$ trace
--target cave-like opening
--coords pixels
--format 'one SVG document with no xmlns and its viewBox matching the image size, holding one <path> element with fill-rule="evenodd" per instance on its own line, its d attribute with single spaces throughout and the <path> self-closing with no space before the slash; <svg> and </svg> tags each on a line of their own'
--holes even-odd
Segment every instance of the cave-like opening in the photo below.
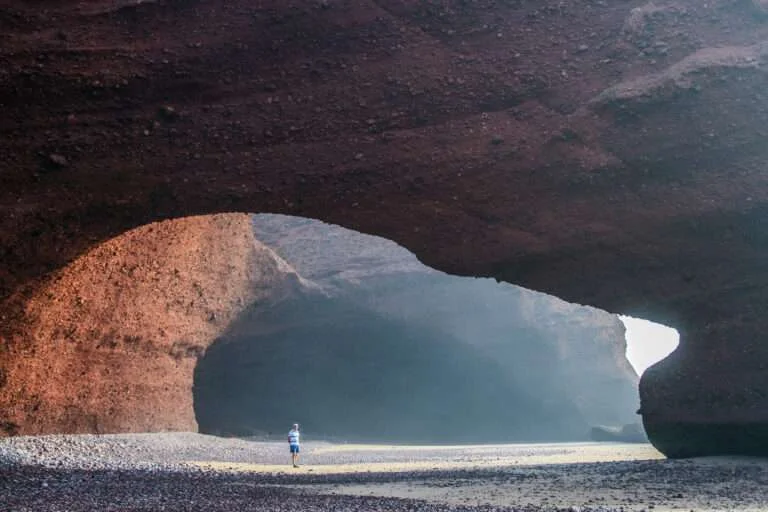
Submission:
<svg viewBox="0 0 768 512">
<path fill-rule="evenodd" d="M 195 377 L 195 403 L 198 423 L 202 432 L 238 435 L 266 435 L 281 432 L 300 417 L 305 429 L 324 439 L 413 442 L 417 443 L 513 439 L 534 439 L 541 435 L 561 438 L 567 435 L 554 417 L 541 423 L 543 411 L 533 414 L 528 422 L 515 419 L 517 409 L 536 410 L 539 406 L 521 390 L 525 385 L 503 371 L 503 367 L 489 364 L 486 355 L 436 329 L 387 317 L 340 299 L 322 299 L 320 303 L 289 303 L 252 320 L 261 324 L 283 319 L 284 327 L 262 336 L 244 335 L 220 340 L 211 347 L 198 365 Z M 452 408 L 451 403 L 462 404 L 460 409 Z"/>
<path fill-rule="evenodd" d="M 195 369 L 193 394 L 196 418 L 202 433 L 282 438 L 286 426 L 298 421 L 317 437 L 339 440 L 416 442 L 505 442 L 585 440 L 592 425 L 621 425 L 637 422 L 637 377 L 624 356 L 623 327 L 616 316 L 595 309 L 568 304 L 555 298 L 491 280 L 450 276 L 421 265 L 411 253 L 389 241 L 308 219 L 260 214 L 253 219 L 255 237 L 275 252 L 297 276 L 290 291 L 247 310 L 208 348 Z"/>
<path fill-rule="evenodd" d="M 333 439 L 427 442 L 560 441 L 585 439 L 592 425 L 619 425 L 637 421 L 637 376 L 625 358 L 624 329 L 617 316 L 489 279 L 463 278 L 432 270 L 396 243 L 306 218 L 271 215 L 222 214 L 171 220 L 139 227 L 93 248 L 39 286 L 27 301 L 23 329 L 16 334 L 30 348 L 10 353 L 0 366 L 5 383 L 0 398 L 3 424 L 11 433 L 100 432 L 187 430 L 240 435 L 269 435 L 298 420 L 318 436 Z"/>
</svg>

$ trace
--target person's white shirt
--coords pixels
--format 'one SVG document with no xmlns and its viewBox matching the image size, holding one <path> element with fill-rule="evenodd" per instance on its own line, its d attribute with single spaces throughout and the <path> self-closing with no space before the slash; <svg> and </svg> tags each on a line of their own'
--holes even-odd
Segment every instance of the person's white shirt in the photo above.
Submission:
<svg viewBox="0 0 768 512">
<path fill-rule="evenodd" d="M 290 430 L 288 434 L 289 444 L 294 445 L 299 445 L 300 443 L 300 432 L 297 430 L 292 430 L 294 429 Z"/>
</svg>

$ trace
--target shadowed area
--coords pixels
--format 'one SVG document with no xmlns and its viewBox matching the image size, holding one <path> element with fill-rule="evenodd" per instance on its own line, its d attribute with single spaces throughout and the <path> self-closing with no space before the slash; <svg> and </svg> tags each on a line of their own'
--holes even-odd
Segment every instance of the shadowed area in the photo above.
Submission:
<svg viewBox="0 0 768 512">
<path fill-rule="evenodd" d="M 421 265 L 411 253 L 391 242 L 313 220 L 275 215 L 254 216 L 254 234 L 299 273 L 305 285 L 277 304 L 252 306 L 207 350 L 195 369 L 195 413 L 202 432 L 243 435 L 278 435 L 297 420 L 317 438 L 418 443 L 585 440 L 592 425 L 618 426 L 636 422 L 637 377 L 625 358 L 624 328 L 617 317 L 594 309 L 568 304 L 555 298 L 489 280 L 449 276 Z"/>
<path fill-rule="evenodd" d="M 297 418 L 315 437 L 351 440 L 407 441 L 416 443 L 481 442 L 586 439 L 588 424 L 567 396 L 552 396 L 545 402 L 532 389 L 552 379 L 540 375 L 548 357 L 543 350 L 536 354 L 540 360 L 534 361 L 517 346 L 510 343 L 503 349 L 483 351 L 454 338 L 445 332 L 392 319 L 330 300 L 324 304 L 292 303 L 278 318 L 303 317 L 297 327 L 253 339 L 227 339 L 212 346 L 195 370 L 195 410 L 201 432 L 244 435 L 281 432 Z M 518 371 L 528 362 L 530 371 Z M 514 368 L 504 363 L 515 359 Z M 275 317 L 261 317 L 263 323 Z M 633 396 L 628 382 L 628 398 Z"/>
</svg>

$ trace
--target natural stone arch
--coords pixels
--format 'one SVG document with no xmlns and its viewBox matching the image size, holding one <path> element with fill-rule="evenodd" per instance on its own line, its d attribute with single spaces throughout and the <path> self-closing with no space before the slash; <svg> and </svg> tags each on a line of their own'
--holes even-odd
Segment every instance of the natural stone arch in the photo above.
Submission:
<svg viewBox="0 0 768 512">
<path fill-rule="evenodd" d="M 679 350 L 642 380 L 643 410 L 653 441 L 668 454 L 707 453 L 711 448 L 683 433 L 697 428 L 724 451 L 755 452 L 765 448 L 764 327 L 765 246 L 762 225 L 766 204 L 764 127 L 768 118 L 764 89 L 768 28 L 749 2 L 656 2 L 647 10 L 641 2 L 564 6 L 559 2 L 448 2 L 261 2 L 203 0 L 196 2 L 89 3 L 88 8 L 60 2 L 4 10 L 6 74 L 0 88 L 4 99 L 0 151 L 4 165 L 0 190 L 0 289 L 5 345 L 19 311 L 6 298 L 35 288 L 37 281 L 101 241 L 154 220 L 225 211 L 283 212 L 327 220 L 398 241 L 431 266 L 459 274 L 492 276 L 575 301 L 676 326 L 682 334 Z M 748 447 L 733 441 L 745 429 L 757 437 Z"/>
</svg>

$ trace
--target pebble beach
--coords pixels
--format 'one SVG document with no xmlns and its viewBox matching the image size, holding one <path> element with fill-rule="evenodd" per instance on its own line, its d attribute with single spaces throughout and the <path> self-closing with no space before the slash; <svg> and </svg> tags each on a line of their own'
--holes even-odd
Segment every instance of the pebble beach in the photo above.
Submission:
<svg viewBox="0 0 768 512">
<path fill-rule="evenodd" d="M 139 434 L 19 437 L 0 439 L 0 511 L 278 511 L 500 511 L 555 512 L 768 510 L 768 460 L 724 457 L 669 461 L 647 444 L 581 443 L 460 446 L 394 446 L 312 442 L 303 443 L 301 467 L 292 469 L 286 443 L 221 438 L 190 433 Z"/>
</svg>

